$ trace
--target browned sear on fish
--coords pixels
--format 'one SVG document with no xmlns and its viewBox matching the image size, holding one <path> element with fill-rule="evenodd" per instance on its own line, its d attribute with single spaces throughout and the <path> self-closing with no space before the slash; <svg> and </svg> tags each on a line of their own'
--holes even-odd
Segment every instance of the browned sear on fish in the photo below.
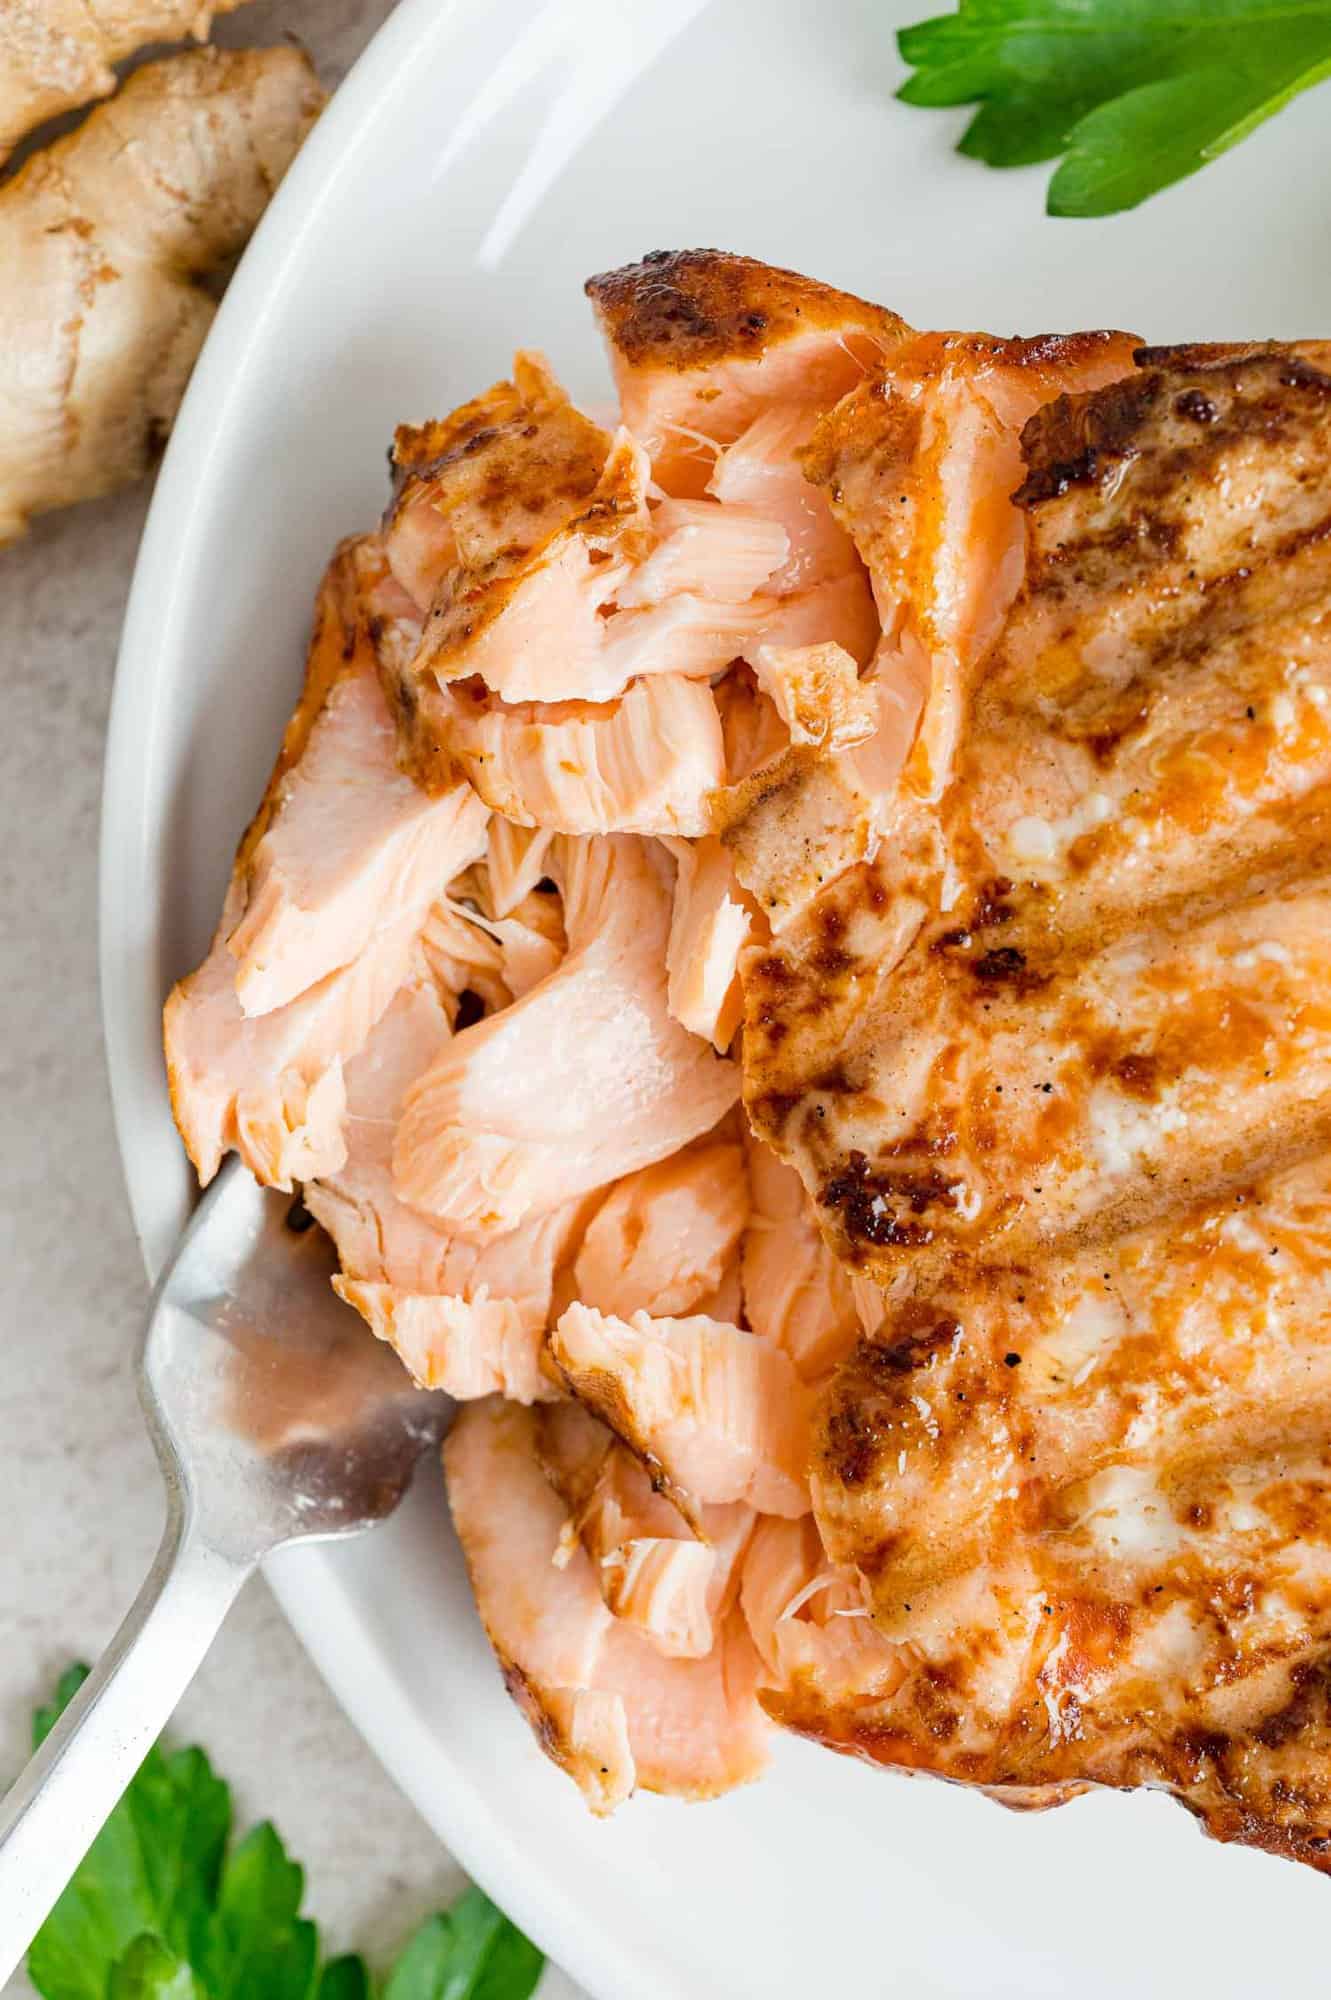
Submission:
<svg viewBox="0 0 1331 2000">
<path fill-rule="evenodd" d="M 1331 375 L 1326 348 L 1144 349 L 1122 380 L 1050 401 L 1024 425 L 1018 507 L 1025 558 L 994 642 L 977 661 L 943 784 L 902 798 L 877 856 L 842 875 L 746 967 L 746 1097 L 754 1124 L 803 1175 L 831 1244 L 882 1292 L 882 1320 L 846 1361 L 822 1403 L 814 1475 L 815 1513 L 830 1560 L 860 1571 L 879 1632 L 904 1646 L 899 1684 L 867 1701 L 805 1685 L 766 1700 L 780 1720 L 842 1750 L 983 1785 L 1022 1805 L 1055 1803 L 1087 1784 L 1168 1786 L 1217 1834 L 1331 1868 L 1331 641 Z"/>
</svg>

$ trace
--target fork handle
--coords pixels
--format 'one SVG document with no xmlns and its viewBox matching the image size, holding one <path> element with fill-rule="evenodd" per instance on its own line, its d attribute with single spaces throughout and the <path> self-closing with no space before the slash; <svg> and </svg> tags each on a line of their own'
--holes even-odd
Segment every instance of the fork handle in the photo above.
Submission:
<svg viewBox="0 0 1331 2000">
<path fill-rule="evenodd" d="M 17 1968 L 27 1948 L 187 1688 L 254 1563 L 234 1561 L 203 1543 L 183 1509 L 173 1504 L 159 1552 L 131 1608 L 88 1679 L 0 1803 L 0 1991 Z"/>
</svg>

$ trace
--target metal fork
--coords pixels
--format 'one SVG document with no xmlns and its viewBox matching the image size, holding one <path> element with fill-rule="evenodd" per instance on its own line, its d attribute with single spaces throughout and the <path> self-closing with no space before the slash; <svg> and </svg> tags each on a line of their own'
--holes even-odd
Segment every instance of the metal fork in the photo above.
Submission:
<svg viewBox="0 0 1331 2000">
<path fill-rule="evenodd" d="M 418 1457 L 442 1438 L 453 1407 L 445 1396 L 415 1389 L 397 1360 L 333 1294 L 329 1282 L 334 1265 L 328 1241 L 290 1197 L 263 1190 L 232 1160 L 201 1201 L 151 1299 L 139 1370 L 140 1393 L 167 1487 L 167 1520 L 159 1553 L 133 1605 L 96 1667 L 0 1805 L 0 1989 L 9 1976 L 193 1677 L 241 1586 L 270 1552 L 293 1541 L 354 1535 L 391 1515 L 407 1489 Z"/>
</svg>

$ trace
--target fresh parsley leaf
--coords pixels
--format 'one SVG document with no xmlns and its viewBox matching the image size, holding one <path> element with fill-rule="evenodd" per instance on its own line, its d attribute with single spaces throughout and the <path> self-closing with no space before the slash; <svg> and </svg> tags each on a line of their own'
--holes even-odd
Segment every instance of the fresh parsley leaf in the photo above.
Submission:
<svg viewBox="0 0 1331 2000">
<path fill-rule="evenodd" d="M 434 1917 L 424 1924 L 401 1956 L 385 1988 L 384 2000 L 527 2000 L 539 1980 L 544 1961 L 536 1947 L 474 1886 L 447 1914 Z"/>
<path fill-rule="evenodd" d="M 230 1792 L 198 1748 L 167 1753 L 159 1743 L 148 1755 L 30 1949 L 27 1971 L 44 2000 L 373 2000 L 374 1989 L 363 1960 L 350 1954 L 321 1965 L 317 1929 L 300 1915 L 305 1876 L 269 1823 L 258 1825 L 227 1855 L 232 1816 Z M 449 1911 L 425 1922 L 389 1976 L 382 2000 L 529 2000 L 543 1969 L 543 1956 L 479 1890 L 472 1889 Z M 80 1665 L 62 1675 L 53 1700 L 34 1717 L 34 1744 L 41 1743 L 88 1674 Z"/>
<path fill-rule="evenodd" d="M 213 1920 L 201 1938 L 195 1961 L 211 2000 L 245 2000 L 262 1995 L 264 2000 L 308 2000 L 318 1958 L 318 1940 L 315 1925 L 298 1917 L 304 1889 L 303 1869 L 291 1861 L 270 1822 L 254 1828 L 229 1857 L 223 1871 Z"/>
<path fill-rule="evenodd" d="M 207 2000 L 188 1965 L 181 1962 L 158 1938 L 145 1934 L 137 1939 L 124 1956 L 111 1970 L 105 1989 L 107 2000 Z"/>
<path fill-rule="evenodd" d="M 900 54 L 915 72 L 898 93 L 907 103 L 934 107 L 978 103 L 959 150 L 995 166 L 1027 165 L 1065 155 L 1050 184 L 1047 207 L 1054 216 L 1099 216 L 1127 209 L 1216 159 L 1304 90 L 1331 76 L 1331 0 L 960 0 L 956 14 L 925 20 L 899 33 Z"/>
<path fill-rule="evenodd" d="M 105 2000 L 109 1970 L 143 1933 L 157 1937 L 180 1958 L 190 1962 L 216 1895 L 231 1818 L 230 1790 L 215 1775 L 201 1749 L 165 1753 L 159 1744 L 152 1749 L 31 1946 L 28 1975 L 47 2000 Z M 61 1679 L 53 1706 L 38 1713 L 33 1736 L 42 1741 L 87 1674 L 85 1669 L 73 1669 Z"/>
<path fill-rule="evenodd" d="M 372 1991 L 367 1970 L 363 1960 L 357 1955 L 348 1955 L 329 1962 L 323 1969 L 317 1991 L 317 2000 L 372 2000 Z"/>
</svg>

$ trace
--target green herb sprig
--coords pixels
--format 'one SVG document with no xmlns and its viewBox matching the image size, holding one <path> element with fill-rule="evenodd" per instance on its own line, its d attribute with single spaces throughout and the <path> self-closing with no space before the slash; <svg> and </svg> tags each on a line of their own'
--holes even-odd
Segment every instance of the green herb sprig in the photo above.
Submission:
<svg viewBox="0 0 1331 2000">
<path fill-rule="evenodd" d="M 934 107 L 979 103 L 958 150 L 995 167 L 1028 165 L 1064 156 L 1048 187 L 1049 214 L 1090 218 L 1125 210 L 1209 163 L 1311 86 L 1331 76 L 1331 0 L 959 0 L 957 13 L 925 20 L 899 33 L 900 55 L 915 71 L 898 93 L 909 104 Z"/>
<path fill-rule="evenodd" d="M 45 2000 L 376 2000 L 461 2000 L 529 2000 L 545 1963 L 538 1949 L 477 1889 L 471 1888 L 450 1911 L 430 1918 L 410 1941 L 379 1991 L 357 1954 L 323 1960 L 317 1927 L 300 1914 L 305 1875 L 266 1821 L 230 1847 L 233 1813 L 230 1790 L 198 1747 L 170 1751 L 154 1746 L 29 1949 L 29 1979 Z M 87 1675 L 78 1665 L 61 1677 L 54 1699 L 34 1719 L 34 1747 L 40 1744 Z"/>
</svg>

